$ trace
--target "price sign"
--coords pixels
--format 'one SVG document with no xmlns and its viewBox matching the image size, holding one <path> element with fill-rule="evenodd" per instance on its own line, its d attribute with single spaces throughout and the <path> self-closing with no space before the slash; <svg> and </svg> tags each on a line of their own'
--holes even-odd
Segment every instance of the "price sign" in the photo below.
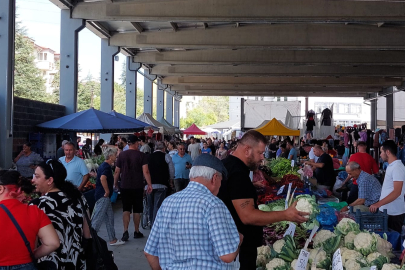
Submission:
<svg viewBox="0 0 405 270">
<path fill-rule="evenodd" d="M 371 265 L 370 270 L 377 270 L 377 267 L 376 266 L 372 266 Z"/>
<path fill-rule="evenodd" d="M 281 186 L 277 193 L 277 195 L 279 195 L 284 191 L 284 187 L 286 186 L 283 186 L 285 185 Z"/>
<path fill-rule="evenodd" d="M 295 161 L 293 160 L 291 160 L 291 167 L 294 167 L 295 163 Z"/>
<path fill-rule="evenodd" d="M 289 200 L 291 191 L 292 183 L 289 183 L 287 195 L 285 201 L 285 209 L 288 209 L 289 205 Z"/>
<path fill-rule="evenodd" d="M 309 252 L 303 249 L 301 249 L 300 253 L 294 268 L 296 270 L 306 270 L 307 265 L 309 257 Z"/>
<path fill-rule="evenodd" d="M 294 223 L 290 222 L 289 225 L 289 226 L 285 233 L 283 237 L 287 236 L 285 235 L 289 235 L 293 237 L 294 237 L 295 232 L 296 228 L 296 225 Z"/>
<path fill-rule="evenodd" d="M 341 254 L 340 248 L 338 249 L 337 249 L 333 256 L 332 265 L 332 270 L 343 270 L 343 268 Z"/>
<path fill-rule="evenodd" d="M 403 246 L 405 249 L 405 241 L 404 239 Z"/>
<path fill-rule="evenodd" d="M 305 244 L 304 249 L 308 249 L 307 248 L 309 244 L 312 240 L 313 237 L 319 228 L 319 227 L 315 225 L 311 232 L 311 233 Z"/>
</svg>

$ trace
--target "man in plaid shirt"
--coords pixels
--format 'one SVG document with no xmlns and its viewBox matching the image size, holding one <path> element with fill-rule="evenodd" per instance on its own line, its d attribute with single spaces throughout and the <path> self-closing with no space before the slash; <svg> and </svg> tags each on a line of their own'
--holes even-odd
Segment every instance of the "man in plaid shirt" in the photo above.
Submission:
<svg viewBox="0 0 405 270">
<path fill-rule="evenodd" d="M 351 161 L 346 166 L 346 171 L 350 177 L 357 180 L 358 188 L 358 199 L 351 203 L 349 206 L 354 207 L 354 210 L 359 209 L 362 211 L 369 211 L 369 206 L 379 201 L 380 196 L 382 187 L 379 181 L 373 176 L 362 170 L 361 166 L 357 162 Z"/>
<path fill-rule="evenodd" d="M 212 155 L 200 155 L 195 160 L 190 172 L 190 183 L 185 189 L 166 198 L 158 212 L 155 222 L 144 250 L 145 255 L 150 265 L 153 270 L 164 269 L 177 269 L 209 270 L 222 269 L 227 270 L 239 269 L 239 263 L 237 257 L 243 236 L 239 234 L 232 217 L 224 203 L 216 197 L 221 184 L 221 180 L 227 176 L 227 172 L 221 161 Z"/>
</svg>

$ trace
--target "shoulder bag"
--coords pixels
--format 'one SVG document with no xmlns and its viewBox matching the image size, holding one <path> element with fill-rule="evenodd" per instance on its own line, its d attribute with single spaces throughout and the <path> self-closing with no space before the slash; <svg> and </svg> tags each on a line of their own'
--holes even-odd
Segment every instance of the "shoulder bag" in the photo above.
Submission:
<svg viewBox="0 0 405 270">
<path fill-rule="evenodd" d="M 102 270 L 118 270 L 117 266 L 114 262 L 113 256 L 113 252 L 108 250 L 107 242 L 98 236 L 96 231 L 92 228 L 91 221 L 87 213 L 86 207 L 81 198 L 78 199 L 82 207 L 83 213 L 89 227 L 90 233 L 92 238 L 88 239 L 83 238 L 83 242 L 82 244 L 85 251 L 86 267 L 87 269 Z"/>
</svg>

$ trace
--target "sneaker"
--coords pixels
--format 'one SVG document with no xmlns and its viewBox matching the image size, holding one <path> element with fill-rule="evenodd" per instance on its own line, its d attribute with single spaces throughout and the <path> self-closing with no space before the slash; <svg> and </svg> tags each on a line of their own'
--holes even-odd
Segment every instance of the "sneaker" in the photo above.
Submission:
<svg viewBox="0 0 405 270">
<path fill-rule="evenodd" d="M 125 231 L 123 234 L 122 238 L 120 239 L 125 242 L 126 240 L 127 242 L 129 238 L 129 234 L 128 231 Z"/>
<path fill-rule="evenodd" d="M 134 238 L 142 238 L 145 236 L 140 232 L 136 232 L 135 230 L 134 234 Z"/>
<path fill-rule="evenodd" d="M 118 240 L 114 243 L 110 243 L 110 246 L 116 246 L 125 244 L 125 242 L 121 240 Z"/>
</svg>

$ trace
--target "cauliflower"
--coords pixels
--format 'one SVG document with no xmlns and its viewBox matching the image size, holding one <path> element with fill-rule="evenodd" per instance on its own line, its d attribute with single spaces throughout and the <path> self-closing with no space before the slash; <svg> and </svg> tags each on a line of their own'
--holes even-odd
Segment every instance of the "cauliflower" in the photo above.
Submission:
<svg viewBox="0 0 405 270">
<path fill-rule="evenodd" d="M 306 212 L 310 214 L 304 217 L 309 219 L 305 223 L 301 223 L 301 225 L 304 229 L 311 230 L 315 225 L 319 226 L 319 222 L 315 219 L 316 216 L 319 212 L 319 207 L 314 196 L 306 195 L 298 195 L 296 199 L 297 203 L 296 208 L 299 211 Z"/>
<path fill-rule="evenodd" d="M 350 232 L 359 232 L 359 224 L 357 224 L 354 220 L 347 218 L 343 218 L 337 225 L 335 231 L 340 234 L 346 235 Z"/>
<path fill-rule="evenodd" d="M 259 267 L 265 267 L 265 266 L 267 263 L 267 259 L 265 255 L 260 254 L 260 255 L 257 256 L 256 262 L 256 266 Z"/>
<path fill-rule="evenodd" d="M 367 232 L 360 232 L 354 239 L 354 245 L 355 249 L 365 256 L 366 256 L 371 253 L 376 251 L 376 248 L 377 240 L 376 236 L 371 234 Z"/>
<path fill-rule="evenodd" d="M 380 256 L 381 256 L 381 254 L 377 252 L 372 252 L 374 253 L 369 254 L 366 258 L 369 263 L 370 263 L 376 259 Z"/>
<path fill-rule="evenodd" d="M 313 246 L 315 247 L 319 247 L 322 243 L 328 239 L 337 236 L 334 233 L 327 230 L 321 230 L 319 231 L 318 231 L 313 239 Z"/>
<path fill-rule="evenodd" d="M 401 265 L 391 264 L 384 264 L 382 268 L 382 270 L 390 270 L 401 269 L 400 266 Z"/>
<path fill-rule="evenodd" d="M 380 237 L 380 235 L 373 233 L 377 240 L 376 248 L 379 253 L 384 256 L 388 258 L 390 258 L 394 257 L 393 253 L 392 252 L 392 244 L 385 239 Z M 385 235 L 384 235 L 385 237 L 387 236 Z"/>
<path fill-rule="evenodd" d="M 297 203 L 296 208 L 298 211 L 305 212 L 312 214 L 313 210 L 313 206 L 312 205 L 309 201 L 304 198 L 300 198 Z M 306 218 L 309 218 L 308 214 L 307 216 L 303 216 Z"/>
<path fill-rule="evenodd" d="M 385 263 L 389 263 L 389 259 L 378 252 L 376 252 L 369 254 L 366 259 L 369 265 L 376 265 L 378 269 L 381 269 L 382 267 Z"/>
<path fill-rule="evenodd" d="M 358 233 L 359 232 L 350 231 L 344 238 L 344 243 L 345 247 L 346 247 L 350 249 L 354 249 L 354 239 Z"/>
<path fill-rule="evenodd" d="M 312 264 L 312 262 L 316 261 L 316 266 L 322 268 L 327 268 L 331 264 L 331 260 L 330 259 L 327 255 L 325 251 L 323 249 L 319 251 L 319 248 L 317 248 L 310 251 L 309 260 L 309 264 Z"/>
<path fill-rule="evenodd" d="M 362 255 L 358 252 L 354 250 L 352 250 L 345 248 L 341 248 L 341 253 L 342 261 L 343 265 L 346 261 L 350 260 L 354 260 L 361 259 L 362 257 Z"/>
<path fill-rule="evenodd" d="M 260 255 L 269 255 L 271 252 L 271 248 L 269 246 L 265 245 L 265 246 L 258 247 L 257 250 L 257 254 Z"/>
<path fill-rule="evenodd" d="M 347 260 L 343 265 L 346 269 L 355 270 L 360 270 L 361 268 L 360 264 L 355 260 L 351 259 L 352 260 Z"/>
<path fill-rule="evenodd" d="M 282 249 L 285 244 L 285 240 L 283 239 L 279 239 L 281 240 L 277 240 L 273 245 L 273 249 L 278 253 L 280 253 Z"/>
<path fill-rule="evenodd" d="M 286 264 L 283 259 L 276 258 L 272 260 L 267 264 L 266 265 L 266 270 L 274 270 L 278 267 L 281 266 L 285 266 Z"/>
<path fill-rule="evenodd" d="M 296 262 L 297 264 L 297 259 L 294 259 L 291 264 L 291 269 L 294 270 L 295 270 Z M 309 264 L 307 264 L 306 267 L 307 270 L 309 270 Z"/>
</svg>

